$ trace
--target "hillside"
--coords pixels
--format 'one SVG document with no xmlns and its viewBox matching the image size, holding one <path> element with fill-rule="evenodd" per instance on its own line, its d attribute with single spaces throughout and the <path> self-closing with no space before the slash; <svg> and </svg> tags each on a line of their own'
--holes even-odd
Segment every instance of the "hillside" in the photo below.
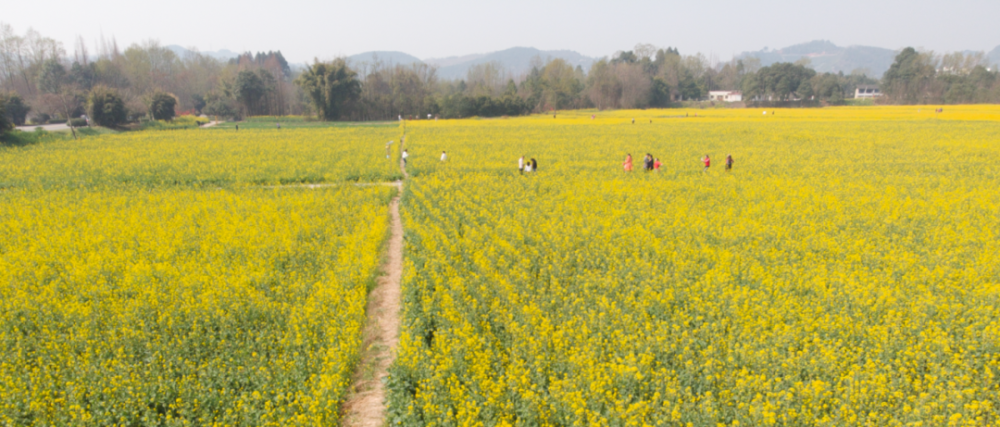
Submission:
<svg viewBox="0 0 1000 427">
<path fill-rule="evenodd" d="M 759 58 L 764 66 L 780 62 L 794 62 L 804 57 L 808 57 L 811 62 L 811 67 L 819 72 L 843 72 L 847 74 L 857 70 L 862 70 L 870 77 L 881 77 L 893 62 L 896 52 L 890 49 L 866 46 L 856 46 L 840 47 L 829 41 L 818 40 L 791 46 L 777 50 L 770 50 L 766 49 L 759 51 L 743 53 L 737 56 L 741 58 L 755 57 Z"/>
<path fill-rule="evenodd" d="M 403 52 L 395 51 L 369 51 L 349 56 L 348 59 L 354 64 L 358 64 L 364 62 L 369 63 L 373 63 L 377 60 L 387 65 L 389 64 L 408 65 L 423 62 L 418 58 Z"/>
<path fill-rule="evenodd" d="M 169 45 L 165 47 L 174 52 L 179 57 L 183 58 L 188 54 L 196 52 L 202 55 L 215 58 L 221 60 L 228 60 L 239 56 L 239 53 L 233 52 L 227 49 L 223 49 L 218 51 L 193 51 L 178 45 Z"/>
<path fill-rule="evenodd" d="M 988 56 L 990 60 L 991 65 L 996 66 L 1000 66 L 1000 46 L 995 47 L 992 51 L 988 53 Z"/>
<path fill-rule="evenodd" d="M 515 75 L 530 72 L 533 58 L 538 57 L 544 61 L 549 58 L 560 58 L 565 60 L 574 67 L 582 66 L 584 70 L 588 70 L 594 59 L 569 50 L 561 50 L 543 51 L 535 48 L 521 47 L 512 48 L 483 55 L 475 55 L 473 59 L 441 67 L 438 71 L 438 76 L 447 79 L 465 78 L 469 68 L 476 65 L 495 61 L 500 63 Z"/>
</svg>

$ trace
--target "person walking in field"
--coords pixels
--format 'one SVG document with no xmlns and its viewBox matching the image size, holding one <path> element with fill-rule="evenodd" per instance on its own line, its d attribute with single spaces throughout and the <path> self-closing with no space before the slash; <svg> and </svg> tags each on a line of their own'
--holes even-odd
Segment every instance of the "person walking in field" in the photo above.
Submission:
<svg viewBox="0 0 1000 427">
<path fill-rule="evenodd" d="M 709 169 L 711 162 L 710 158 L 708 154 L 707 154 L 700 160 L 704 163 L 703 172 L 707 173 Z"/>
<path fill-rule="evenodd" d="M 656 172 L 658 173 L 660 168 L 662 164 L 660 161 L 660 159 L 656 158 L 654 161 L 653 167 Z"/>
<path fill-rule="evenodd" d="M 734 161 L 731 154 L 727 154 L 725 161 L 725 169 L 727 172 L 731 171 Z"/>
<path fill-rule="evenodd" d="M 633 167 L 632 156 L 628 153 L 627 156 L 624 163 L 623 162 L 624 171 L 627 172 L 631 172 Z"/>
<path fill-rule="evenodd" d="M 533 172 L 537 172 L 538 168 L 536 159 L 532 158 L 530 160 L 531 167 L 531 171 Z"/>
<path fill-rule="evenodd" d="M 644 159 L 644 168 L 646 172 L 649 172 L 653 170 L 653 166 L 654 160 L 653 156 L 649 153 L 648 152 Z"/>
<path fill-rule="evenodd" d="M 445 151 L 442 151 L 440 160 L 441 162 L 445 162 L 447 159 L 447 155 Z"/>
<path fill-rule="evenodd" d="M 632 118 L 632 123 L 634 126 L 635 122 L 635 118 Z"/>
<path fill-rule="evenodd" d="M 404 149 L 401 155 L 404 167 L 407 165 L 409 155 L 408 154 L 408 150 Z"/>
<path fill-rule="evenodd" d="M 523 176 L 523 174 L 525 170 L 525 156 L 522 155 L 519 159 L 518 162 L 518 167 L 519 171 Z"/>
</svg>

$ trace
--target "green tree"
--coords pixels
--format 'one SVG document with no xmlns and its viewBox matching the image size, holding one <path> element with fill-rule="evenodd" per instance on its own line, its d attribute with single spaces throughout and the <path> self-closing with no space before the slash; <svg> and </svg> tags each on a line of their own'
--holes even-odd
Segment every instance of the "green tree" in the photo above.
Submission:
<svg viewBox="0 0 1000 427">
<path fill-rule="evenodd" d="M 149 111 L 155 120 L 172 120 L 175 115 L 175 109 L 177 102 L 175 97 L 167 92 L 158 91 L 151 94 L 149 105 Z"/>
<path fill-rule="evenodd" d="M 87 108 L 92 122 L 100 126 L 110 127 L 114 127 L 125 122 L 127 113 L 124 102 L 118 92 L 114 89 L 101 85 L 93 87 L 88 97 Z"/>
<path fill-rule="evenodd" d="M 260 102 L 264 96 L 267 88 L 263 79 L 261 79 L 260 74 L 249 70 L 244 70 L 239 72 L 236 78 L 234 92 L 235 97 L 241 104 L 248 115 L 253 115 L 259 113 L 259 108 Z"/>
<path fill-rule="evenodd" d="M 743 90 L 745 99 L 756 97 L 765 97 L 777 100 L 787 100 L 795 97 L 806 98 L 813 95 L 813 89 L 810 81 L 816 74 L 815 70 L 810 69 L 800 64 L 782 63 L 778 63 L 761 68 L 757 73 L 744 79 Z"/>
<path fill-rule="evenodd" d="M 602 110 L 610 108 L 617 108 L 622 91 L 622 87 L 615 73 L 614 67 L 605 59 L 601 59 L 592 65 L 588 77 L 588 84 L 589 88 L 588 93 L 590 100 L 598 110 Z"/>
<path fill-rule="evenodd" d="M 191 95 L 192 103 L 193 108 L 199 113 L 206 107 L 207 103 L 205 99 L 202 95 L 198 94 Z"/>
<path fill-rule="evenodd" d="M 0 93 L 0 135 L 10 130 L 14 127 L 13 121 L 8 116 L 6 109 L 7 99 Z"/>
<path fill-rule="evenodd" d="M 27 115 L 31 109 L 24 101 L 22 97 L 16 93 L 12 92 L 4 97 L 1 93 L 0 98 L 4 98 L 7 100 L 3 103 L 6 110 L 6 115 L 13 124 L 17 126 L 21 126 L 25 124 Z"/>
<path fill-rule="evenodd" d="M 67 74 L 65 67 L 55 58 L 51 58 L 43 63 L 37 81 L 37 85 L 40 92 L 46 94 L 54 94 L 60 92 L 63 84 L 66 80 Z"/>
<path fill-rule="evenodd" d="M 214 99 L 216 100 L 209 101 L 202 111 L 205 114 L 209 116 L 213 116 L 225 118 L 233 118 L 239 116 L 237 109 L 228 101 L 225 99 Z"/>
<path fill-rule="evenodd" d="M 917 103 L 927 96 L 926 89 L 933 79 L 935 74 L 935 68 L 930 54 L 921 54 L 911 47 L 907 47 L 897 55 L 894 62 L 883 76 L 883 91 L 892 101 L 906 103 Z"/>
<path fill-rule="evenodd" d="M 551 61 L 541 70 L 542 102 L 541 106 L 543 110 L 546 108 L 563 109 L 570 108 L 583 88 L 583 84 L 578 79 L 573 67 L 560 57 Z"/>
<path fill-rule="evenodd" d="M 318 60 L 297 78 L 296 82 L 309 97 L 319 116 L 324 120 L 337 120 L 347 112 L 348 104 L 358 99 L 361 92 L 361 84 L 357 78 L 357 73 L 350 69 L 344 59 L 338 59 L 331 62 L 319 62 Z"/>
</svg>

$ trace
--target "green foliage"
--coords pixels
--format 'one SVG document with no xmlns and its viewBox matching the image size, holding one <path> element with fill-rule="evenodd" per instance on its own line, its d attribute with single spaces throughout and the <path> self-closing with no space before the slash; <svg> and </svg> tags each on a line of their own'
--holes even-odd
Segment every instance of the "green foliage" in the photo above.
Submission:
<svg viewBox="0 0 1000 427">
<path fill-rule="evenodd" d="M 652 84 L 650 102 L 652 107 L 665 107 L 669 106 L 671 100 L 670 97 L 670 88 L 669 86 L 663 77 L 657 76 L 652 80 Z"/>
<path fill-rule="evenodd" d="M 927 83 L 933 79 L 935 74 L 935 68 L 929 55 L 918 53 L 913 47 L 907 47 L 897 55 L 894 62 L 883 76 L 883 92 L 892 100 L 898 102 L 915 103 L 927 97 L 925 90 Z"/>
<path fill-rule="evenodd" d="M 6 115 L 11 122 L 18 127 L 25 124 L 27 115 L 31 109 L 24 101 L 22 97 L 16 93 L 12 93 L 5 95 L 0 94 L 0 99 L 5 98 L 6 102 L 0 102 L 4 104 L 6 111 Z"/>
<path fill-rule="evenodd" d="M 125 122 L 127 113 L 124 102 L 119 94 L 117 90 L 101 85 L 94 87 L 91 91 L 87 101 L 87 110 L 92 122 L 97 125 L 108 127 L 115 127 Z"/>
<path fill-rule="evenodd" d="M 69 125 L 73 127 L 84 127 L 88 126 L 88 124 L 86 120 L 81 118 L 73 118 L 68 121 Z"/>
<path fill-rule="evenodd" d="M 442 98 L 440 102 L 440 115 L 446 118 L 464 118 L 477 116 L 484 117 L 517 116 L 531 111 L 531 106 L 528 102 L 513 94 L 508 93 L 500 97 L 492 97 L 484 95 L 472 97 L 461 94 L 455 94 Z"/>
<path fill-rule="evenodd" d="M 9 117 L 6 111 L 6 100 L 4 96 L 0 94 L 0 134 L 4 133 L 13 129 L 14 125 L 12 121 Z"/>
<path fill-rule="evenodd" d="M 357 78 L 357 73 L 349 68 L 345 60 L 339 59 L 332 62 L 326 63 L 317 61 L 311 66 L 295 81 L 308 96 L 317 112 L 319 117 L 325 120 L 338 120 L 346 111 L 347 104 L 358 99 L 361 92 L 361 85 Z"/>
<path fill-rule="evenodd" d="M 258 106 L 266 91 L 266 87 L 259 74 L 249 70 L 242 70 L 237 76 L 235 83 L 235 96 L 248 114 L 254 114 Z"/>
<path fill-rule="evenodd" d="M 29 124 L 34 125 L 39 125 L 48 123 L 49 119 L 50 119 L 50 115 L 46 113 L 38 113 L 29 120 Z"/>
<path fill-rule="evenodd" d="M 816 75 L 815 71 L 800 64 L 778 63 L 760 69 L 756 74 L 745 79 L 743 87 L 744 100 L 756 97 L 767 97 L 777 101 L 795 98 L 807 98 L 813 95 L 812 86 L 809 81 Z"/>
<path fill-rule="evenodd" d="M 238 118 L 240 115 L 235 106 L 228 99 L 219 98 L 211 101 L 202 109 L 202 113 L 209 116 L 216 116 L 225 119 Z"/>
<path fill-rule="evenodd" d="M 202 95 L 198 94 L 194 94 L 190 97 L 192 98 L 193 107 L 197 112 L 201 113 L 204 108 L 206 107 L 207 103 L 205 99 Z"/>
<path fill-rule="evenodd" d="M 37 81 L 38 88 L 40 92 L 48 94 L 54 94 L 60 91 L 66 79 L 67 73 L 65 68 L 57 59 L 53 58 L 44 62 Z"/>
<path fill-rule="evenodd" d="M 176 114 L 175 109 L 177 102 L 175 97 L 171 94 L 160 91 L 153 94 L 150 98 L 149 111 L 155 120 L 172 120 Z"/>
</svg>

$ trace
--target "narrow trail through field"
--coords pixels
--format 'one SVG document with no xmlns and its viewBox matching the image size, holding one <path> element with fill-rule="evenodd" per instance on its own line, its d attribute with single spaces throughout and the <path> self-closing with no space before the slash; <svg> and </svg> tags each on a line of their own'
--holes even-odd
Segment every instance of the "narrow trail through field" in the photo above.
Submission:
<svg viewBox="0 0 1000 427">
<path fill-rule="evenodd" d="M 403 228 L 399 211 L 400 200 L 403 189 L 403 181 L 395 181 L 399 192 L 390 204 L 391 233 L 386 258 L 381 268 L 382 274 L 377 280 L 375 289 L 370 293 L 366 311 L 367 317 L 363 337 L 361 361 L 356 367 L 352 379 L 352 387 L 342 407 L 342 425 L 352 427 L 376 427 L 385 425 L 386 407 L 385 403 L 388 369 L 395 359 L 399 333 L 401 301 L 401 283 L 403 260 Z M 406 175 L 405 164 L 401 161 L 400 167 L 405 179 Z"/>
</svg>

